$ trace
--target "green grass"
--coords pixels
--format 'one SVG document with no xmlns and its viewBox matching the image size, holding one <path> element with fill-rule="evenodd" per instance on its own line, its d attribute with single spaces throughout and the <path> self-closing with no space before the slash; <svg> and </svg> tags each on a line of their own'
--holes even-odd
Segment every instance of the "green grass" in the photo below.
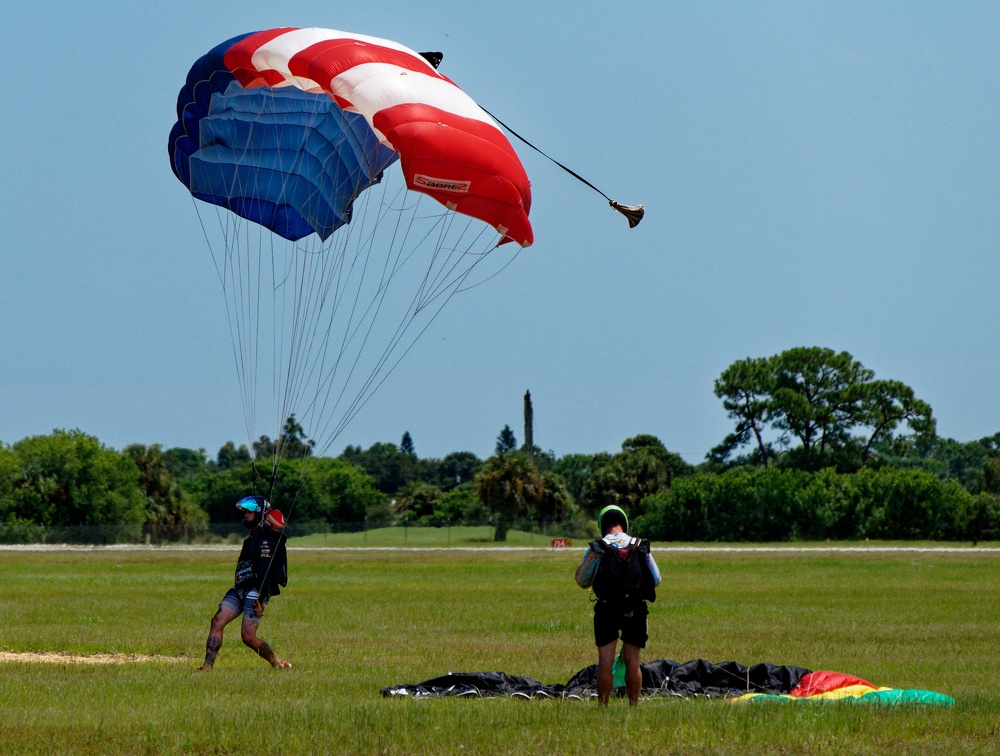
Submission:
<svg viewBox="0 0 1000 756">
<path fill-rule="evenodd" d="M 353 533 L 320 533 L 291 539 L 289 544 L 313 547 L 340 547 L 357 546 L 382 547 L 488 547 L 492 546 L 535 547 L 549 546 L 554 536 L 509 529 L 507 540 L 501 544 L 493 541 L 494 530 L 492 526 L 456 526 L 439 528 L 425 527 L 391 527 Z M 587 539 L 575 539 L 574 544 L 578 543 L 582 547 L 586 546 Z"/>
<path fill-rule="evenodd" d="M 241 645 L 232 625 L 213 673 L 197 674 L 210 617 L 230 581 L 237 551 L 155 551 L 1 552 L 0 650 L 162 654 L 188 658 L 185 663 L 153 662 L 111 665 L 0 664 L 0 752 L 183 753 L 581 753 L 602 746 L 631 753 L 728 752 L 991 752 L 1000 734 L 1000 687 L 997 682 L 1000 591 L 1000 552 L 969 549 L 964 553 L 657 552 L 664 580 L 650 615 L 650 642 L 643 658 L 781 663 L 857 674 L 878 685 L 932 689 L 955 697 L 954 708 L 881 708 L 830 704 L 740 705 L 707 700 L 647 699 L 634 712 L 618 699 L 605 711 L 592 702 L 548 700 L 389 700 L 379 696 L 382 686 L 417 682 L 452 671 L 501 671 L 559 683 L 595 660 L 588 595 L 576 587 L 571 577 L 582 550 L 381 551 L 354 549 L 290 551 L 290 586 L 269 608 L 260 632 L 294 668 L 277 674 Z"/>
</svg>

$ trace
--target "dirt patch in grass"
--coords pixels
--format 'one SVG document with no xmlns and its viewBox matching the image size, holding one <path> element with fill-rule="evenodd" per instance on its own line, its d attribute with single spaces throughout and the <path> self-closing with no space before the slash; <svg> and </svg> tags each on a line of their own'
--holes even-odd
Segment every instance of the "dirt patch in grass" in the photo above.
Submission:
<svg viewBox="0 0 1000 756">
<path fill-rule="evenodd" d="M 184 655 L 179 657 L 160 655 L 132 654 L 118 654 L 98 653 L 86 655 L 76 655 L 65 652 L 6 652 L 0 651 L 0 662 L 52 663 L 57 664 L 120 664 L 154 662 L 187 662 L 188 658 Z"/>
</svg>

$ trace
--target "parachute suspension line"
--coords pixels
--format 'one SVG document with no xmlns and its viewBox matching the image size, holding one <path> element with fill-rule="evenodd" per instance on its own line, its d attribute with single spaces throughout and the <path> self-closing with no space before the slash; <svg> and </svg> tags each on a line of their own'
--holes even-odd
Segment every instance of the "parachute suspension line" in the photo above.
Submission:
<svg viewBox="0 0 1000 756">
<path fill-rule="evenodd" d="M 498 270 L 492 273 L 485 278 L 462 288 L 456 289 L 454 293 L 456 294 L 471 290 L 479 286 L 484 284 L 493 278 L 499 275 L 511 265 L 521 252 L 520 248 L 510 256 L 508 261 Z"/>
<path fill-rule="evenodd" d="M 370 231 L 361 233 L 359 248 L 365 250 L 362 277 L 366 275 L 372 252 L 376 245 L 375 234 L 381 222 L 390 214 L 396 215 L 389 239 L 384 246 L 388 251 L 382 264 L 372 301 L 356 319 L 358 300 L 353 301 L 349 323 L 355 324 L 345 330 L 345 340 L 341 348 L 342 352 L 361 335 L 354 359 L 348 368 L 348 375 L 334 401 L 334 409 L 343 402 L 347 386 L 358 367 L 381 311 L 391 282 L 416 252 L 416 248 L 404 255 L 409 227 L 401 234 L 401 222 L 406 212 L 406 191 L 401 188 L 395 192 L 394 201 L 387 201 L 388 185 L 382 185 L 378 202 L 374 191 L 366 196 L 367 202 L 363 203 L 362 227 L 372 226 Z M 387 353 L 393 350 L 399 338 L 393 337 L 377 360 L 332 432 L 328 431 L 334 418 L 334 413 L 327 414 L 325 409 L 330 398 L 329 383 L 321 414 L 328 418 L 323 432 L 329 434 L 324 452 L 355 415 L 373 390 L 372 385 L 384 368 Z M 396 210 L 396 204 L 402 201 L 402 210 Z M 420 203 L 414 202 L 411 207 L 415 208 Z M 372 205 L 377 208 L 373 213 Z"/>
<path fill-rule="evenodd" d="M 490 249 L 484 253 L 468 253 L 459 248 L 446 253 L 444 267 L 448 268 L 447 257 L 452 256 L 459 260 L 471 257 L 475 260 L 470 267 L 442 282 L 440 269 L 436 274 L 434 268 L 442 251 L 449 248 L 444 242 L 448 226 L 454 222 L 455 215 L 436 213 L 434 217 L 438 235 L 437 241 L 430 239 L 431 232 L 426 233 L 416 246 L 429 243 L 435 248 L 428 270 L 424 275 L 424 285 L 397 326 L 395 333 L 365 381 L 363 388 L 357 394 L 333 429 L 326 444 L 320 449 L 320 453 L 325 452 L 336 438 L 390 376 L 454 295 L 459 291 L 471 288 L 461 286 L 489 252 L 498 245 L 492 241 Z M 444 296 L 419 329 L 406 343 L 401 352 L 396 352 L 416 317 L 428 304 Z M 411 219 L 404 231 L 397 225 L 393 237 L 393 247 L 402 239 L 401 249 L 409 244 L 408 237 L 416 220 Z M 472 227 L 473 221 L 467 221 L 466 231 Z M 333 420 L 332 415 L 325 429 Z M 481 231 L 476 237 L 483 236 Z M 470 246 L 466 242 L 462 247 Z"/>
<path fill-rule="evenodd" d="M 429 288 L 427 297 L 423 297 L 415 307 L 415 313 L 428 306 L 444 292 L 449 292 L 447 302 L 457 289 L 471 273 L 474 268 L 484 256 L 497 248 L 496 244 L 491 245 L 490 249 L 464 271 L 457 270 L 467 253 L 462 252 L 461 240 L 471 229 L 472 223 L 467 221 L 456 246 L 447 250 L 445 261 L 435 278 L 434 285 Z M 440 228 L 440 236 L 435 253 L 435 258 L 444 248 L 446 235 L 457 222 L 458 216 L 453 214 L 445 219 L 446 228 Z M 486 232 L 485 228 L 481 228 L 473 241 L 469 245 L 470 249 Z M 457 274 L 460 278 L 455 278 L 453 274 Z"/>
<path fill-rule="evenodd" d="M 369 275 L 376 243 L 375 234 L 384 213 L 376 211 L 371 221 L 373 203 L 383 208 L 384 203 L 375 201 L 376 192 L 372 189 L 365 196 L 360 217 L 357 213 L 342 240 L 342 256 L 346 259 L 348 246 L 354 245 L 354 252 L 345 280 L 345 293 L 349 284 L 357 278 L 358 284 L 350 303 L 338 350 L 332 366 L 322 380 L 316 398 L 320 402 L 316 408 L 318 417 L 328 418 L 321 432 L 327 435 L 333 412 L 343 401 L 348 386 L 365 352 L 365 346 L 378 318 L 388 285 L 397 266 L 398 255 L 393 242 L 387 245 L 388 251 L 376 280 L 372 284 L 375 288 L 371 301 L 366 307 L 359 307 L 365 278 L 375 278 Z M 347 374 L 336 397 L 332 396 L 338 371 L 342 370 L 341 363 L 353 344 L 354 356 L 346 367 Z M 322 446 L 324 451 L 339 434 L 339 430 Z M 332 311 L 329 322 L 331 329 L 337 313 Z M 356 243 L 351 241 L 356 228 L 358 230 Z M 384 185 L 380 187 L 382 196 L 387 191 Z M 328 412 L 332 398 L 332 410 Z M 367 328 L 361 332 L 367 322 Z"/>
<path fill-rule="evenodd" d="M 216 220 L 224 241 L 222 250 L 217 253 L 205 226 L 205 222 L 197 203 L 192 195 L 191 199 L 203 236 L 214 266 L 216 275 L 222 288 L 230 334 L 230 344 L 243 399 L 244 422 L 249 439 L 253 422 L 250 412 L 250 406 L 247 400 L 247 373 L 245 360 L 240 359 L 242 341 L 237 338 L 239 331 L 239 316 L 240 310 L 237 299 L 229 300 L 234 287 L 229 286 L 229 274 L 233 269 L 233 257 L 230 246 L 230 240 L 237 224 L 230 225 L 228 220 L 223 220 L 223 215 L 217 205 L 215 209 Z M 251 488 L 255 494 L 261 477 L 256 461 L 251 456 Z"/>
<path fill-rule="evenodd" d="M 707 664 L 716 670 L 728 676 L 734 680 L 738 680 L 743 685 L 745 690 L 749 692 L 753 689 L 754 691 L 766 693 L 771 692 L 766 686 L 751 682 L 749 676 L 749 667 L 745 676 L 740 676 L 724 668 L 718 664 L 705 660 Z"/>
<path fill-rule="evenodd" d="M 324 404 L 318 408 L 313 400 L 307 409 L 322 411 L 330 398 L 338 367 L 353 374 L 358 367 L 358 356 L 346 367 L 340 363 L 351 343 L 360 341 L 357 353 L 363 353 L 393 279 L 420 251 L 406 251 L 415 221 L 406 222 L 389 201 L 382 201 L 379 216 L 396 212 L 389 253 L 377 269 L 377 296 L 364 308 L 356 286 L 349 301 L 351 314 L 335 355 L 326 348 L 350 283 L 352 272 L 371 277 L 374 236 L 362 235 L 352 259 L 343 250 L 324 250 L 319 254 L 302 242 L 294 250 L 242 221 L 219 223 L 227 254 L 219 254 L 208 244 L 224 291 L 233 351 L 243 398 L 248 441 L 252 449 L 255 441 L 257 380 L 264 316 L 262 288 L 270 288 L 275 303 L 270 323 L 277 346 L 272 362 L 274 385 L 283 387 L 280 413 L 273 419 L 278 429 L 270 474 L 263 473 L 253 460 L 254 492 L 265 485 L 268 497 L 272 495 L 285 442 L 282 424 L 289 416 L 288 408 L 300 406 L 311 373 L 325 374 L 329 357 L 336 357 L 323 390 L 314 392 Z M 394 369 L 430 323 L 426 324 L 383 375 L 411 320 L 447 288 L 441 265 L 444 232 L 440 213 L 432 216 L 440 238 L 436 242 L 428 231 L 416 246 L 435 246 L 430 267 L 409 310 L 397 326 L 397 331 L 370 373 L 356 400 L 348 406 L 333 436 L 321 448 L 326 449 Z M 342 229 L 341 241 L 366 224 L 354 223 Z M 320 361 L 306 364 L 309 343 Z M 454 282 L 456 292 L 468 278 L 467 272 Z M 329 321 L 324 325 L 317 315 L 330 309 Z M 344 401 L 346 386 L 337 395 L 335 405 Z M 310 281 L 322 281 L 322 288 L 308 287 Z M 271 282 L 264 281 L 265 269 L 270 271 Z M 469 247 L 467 240 L 457 246 Z M 365 217 L 372 212 L 366 206 Z"/>
<path fill-rule="evenodd" d="M 405 216 L 404 212 L 396 212 L 390 241 L 388 247 L 390 251 L 382 268 L 376 296 L 358 321 L 358 326 L 352 334 L 352 339 L 366 320 L 368 324 L 363 334 L 358 351 L 359 357 L 365 350 L 388 294 L 390 284 L 419 252 L 419 244 L 409 245 L 409 239 L 414 221 L 411 215 L 405 229 L 401 226 Z M 400 342 L 405 331 L 417 313 L 411 304 L 401 315 L 393 333 L 367 375 L 363 379 L 360 389 L 348 405 L 344 414 L 334 430 L 333 437 L 337 437 L 374 392 L 388 377 L 395 365 L 385 372 L 385 366 Z M 379 206 L 378 218 L 384 217 L 394 206 L 383 201 Z M 349 378 L 354 375 L 359 363 L 356 358 L 349 371 Z M 334 406 L 339 406 L 345 393 L 342 389 Z M 394 197 L 399 201 L 401 192 L 404 208 L 406 195 L 401 191 Z M 419 198 L 412 205 L 414 212 L 420 204 Z M 429 266 L 434 266 L 434 258 L 432 254 Z"/>
<path fill-rule="evenodd" d="M 272 419 L 272 427 L 277 428 L 272 448 L 272 464 L 266 498 L 271 501 L 274 487 L 278 479 L 279 467 L 285 444 L 284 422 L 289 417 L 284 408 L 276 402 L 282 367 L 280 355 L 284 354 L 286 330 L 284 326 L 285 300 L 286 283 L 289 277 L 292 260 L 283 261 L 283 265 L 279 268 L 279 259 L 282 245 L 277 244 L 274 237 L 270 235 L 270 278 L 272 303 L 270 328 L 277 345 L 271 355 L 271 378 L 272 406 L 280 408 Z"/>
<path fill-rule="evenodd" d="M 221 250 L 217 250 L 209 235 L 197 202 L 193 202 L 223 293 L 232 351 L 242 398 L 245 428 L 252 449 L 252 431 L 254 424 L 252 396 L 255 390 L 254 361 L 248 354 L 248 345 L 243 338 L 246 328 L 244 308 L 250 306 L 243 292 L 243 276 L 237 271 L 244 267 L 241 262 L 244 255 L 240 253 L 240 246 L 245 236 L 240 234 L 240 221 L 232 220 L 233 216 L 224 213 L 215 205 L 216 219 L 223 242 Z M 245 255 L 249 261 L 249 251 Z"/>
<path fill-rule="evenodd" d="M 295 269 L 299 277 L 295 286 L 294 311 L 291 316 L 292 328 L 282 330 L 291 334 L 282 402 L 282 418 L 287 417 L 289 408 L 298 407 L 304 398 L 309 399 L 309 386 L 315 387 L 303 418 L 308 421 L 316 412 L 318 400 L 324 384 L 331 385 L 349 341 L 349 330 L 346 328 L 331 368 L 327 366 L 327 356 L 334 334 L 334 326 L 339 320 L 339 312 L 346 297 L 349 282 L 359 256 L 355 255 L 350 267 L 346 267 L 348 243 L 357 219 L 353 223 L 345 225 L 328 245 L 320 245 L 319 254 L 314 254 L 304 246 L 299 249 L 302 256 L 302 265 Z M 353 322 L 360 290 L 355 295 L 348 324 Z M 366 271 L 372 250 L 368 246 L 361 270 Z"/>
<path fill-rule="evenodd" d="M 317 444 L 312 455 L 323 455 L 395 370 L 455 294 L 479 286 L 497 273 L 476 282 L 471 279 L 499 244 L 488 226 L 444 210 L 429 198 L 405 190 L 397 170 L 392 177 L 368 188 L 356 200 L 353 218 L 323 243 L 314 235 L 289 243 L 217 207 L 225 255 L 208 243 L 224 293 L 252 457 L 253 489 L 273 498 L 281 461 L 288 448 L 284 425 L 292 411 Z M 273 395 L 272 407 L 277 411 L 271 470 L 267 471 L 253 451 L 260 388 Z M 297 465 L 291 485 L 283 486 L 281 495 L 295 503 L 301 492 L 308 465 Z M 270 368 L 270 387 L 263 385 Z M 371 351 L 377 342 L 386 348 Z M 513 261 L 503 257 L 504 268 Z"/>
<path fill-rule="evenodd" d="M 253 430 L 256 426 L 256 403 L 260 341 L 260 304 L 261 300 L 260 279 L 261 260 L 260 235 L 257 231 L 258 242 L 254 244 L 251 237 L 255 232 L 247 222 L 234 221 L 233 240 L 229 247 L 232 253 L 229 268 L 231 272 L 231 290 L 236 316 L 232 329 L 232 336 L 238 352 L 238 369 L 244 408 L 247 436 L 249 448 L 253 450 Z"/>
<path fill-rule="evenodd" d="M 196 202 L 195 207 L 223 292 L 232 350 L 243 407 L 244 420 L 249 451 L 253 454 L 255 438 L 258 379 L 258 371 L 261 349 L 263 307 L 262 302 L 264 279 L 262 274 L 268 247 L 264 230 L 215 207 L 222 244 L 220 251 L 212 242 Z M 252 456 L 252 490 L 256 493 L 265 480 Z M 267 479 L 267 492 L 269 497 L 277 476 L 277 459 Z M 274 240 L 270 237 L 272 278 L 276 280 L 274 273 L 275 257 Z M 272 325 L 274 332 L 280 333 L 281 329 Z"/>
<path fill-rule="evenodd" d="M 320 244 L 318 255 L 304 244 L 296 247 L 296 254 L 301 257 L 301 265 L 290 265 L 289 270 L 295 273 L 289 278 L 294 285 L 293 308 L 291 319 L 289 354 L 281 404 L 281 417 L 291 418 L 292 408 L 299 407 L 304 397 L 308 399 L 308 385 L 316 385 L 316 376 L 324 374 L 325 358 L 332 328 L 332 320 L 326 329 L 322 329 L 322 316 L 329 300 L 331 288 L 338 278 L 338 256 L 332 248 Z M 285 447 L 285 435 L 283 429 L 276 452 L 279 461 Z M 308 403 L 305 416 L 299 418 L 300 422 L 310 423 L 313 402 Z M 305 471 L 300 466 L 298 492 Z M 310 345 L 319 345 L 319 349 L 309 349 Z M 336 309 L 337 299 L 335 295 L 332 303 Z M 285 312 L 287 308 L 282 306 L 280 311 Z M 283 327 L 282 333 L 290 330 Z"/>
<path fill-rule="evenodd" d="M 256 421 L 256 396 L 258 388 L 257 379 L 257 367 L 260 363 L 261 341 L 261 325 L 262 309 L 260 305 L 262 294 L 263 278 L 260 274 L 264 264 L 265 245 L 261 242 L 265 238 L 262 227 L 251 228 L 247 225 L 247 232 L 253 231 L 257 236 L 257 241 L 252 246 L 247 238 L 248 247 L 246 277 L 248 300 L 252 303 L 247 314 L 247 336 L 253 341 L 247 348 L 254 367 L 248 372 L 253 384 L 248 394 L 251 398 L 250 429 L 254 428 Z"/>
<path fill-rule="evenodd" d="M 515 131 L 485 108 L 481 108 L 492 118 L 517 139 L 599 194 L 608 201 L 610 206 L 626 218 L 630 228 L 636 227 L 644 216 L 644 205 L 627 206 L 612 199 L 593 184 L 565 165 L 547 154 Z"/>
<path fill-rule="evenodd" d="M 365 320 L 372 321 L 372 309 L 385 282 L 384 265 L 380 288 L 376 290 L 376 298 L 358 318 L 358 312 L 363 280 L 368 274 L 373 248 L 373 238 L 362 231 L 358 236 L 363 237 L 358 241 L 350 266 L 345 266 L 347 252 L 354 230 L 365 225 L 367 214 L 367 203 L 363 203 L 364 210 L 361 216 L 356 213 L 352 223 L 340 230 L 338 239 L 340 243 L 337 253 L 331 256 L 338 260 L 334 277 L 325 288 L 327 293 L 332 289 L 335 293 L 334 305 L 330 309 L 323 337 L 324 345 L 330 343 L 334 323 L 338 320 L 340 307 L 358 269 L 359 282 L 356 286 L 354 296 L 350 300 L 350 311 L 344 314 L 347 318 L 336 356 L 331 367 L 326 368 L 326 349 L 319 350 L 322 362 L 319 368 L 319 390 L 315 399 L 324 394 L 323 407 L 329 399 L 330 391 L 341 361 Z M 312 408 L 317 409 L 314 401 Z"/>
<path fill-rule="evenodd" d="M 299 392 L 308 384 L 309 344 L 314 336 L 308 313 L 318 312 L 313 301 L 314 291 L 305 287 L 314 278 L 308 268 L 318 257 L 321 261 L 326 257 L 311 250 L 313 236 L 299 242 L 282 242 L 258 228 L 261 239 L 268 238 L 270 242 L 270 328 L 272 343 L 270 372 L 271 407 L 275 410 L 271 427 L 275 428 L 268 493 L 269 499 L 277 480 L 280 463 L 288 441 L 285 427 L 298 403 Z M 279 143 L 279 125 L 262 117 L 252 128 L 273 129 L 275 143 Z M 289 188 L 292 180 L 288 173 L 281 176 L 281 197 Z M 259 286 L 265 286 L 264 275 L 257 275 Z M 265 250 L 265 244 L 258 243 L 258 250 Z M 263 309 L 258 298 L 258 316 Z M 307 138 L 303 131 L 301 149 Z M 258 175 L 254 173 L 254 183 L 258 182 Z M 251 404 L 256 406 L 256 400 L 251 397 Z M 302 268 L 297 264 L 300 257 L 302 261 Z M 259 341 L 260 326 L 256 332 Z M 262 115 L 267 106 L 262 105 Z M 262 267 L 258 265 L 259 272 L 263 273 Z"/>
<path fill-rule="evenodd" d="M 225 265 L 222 272 L 231 336 L 241 393 L 248 446 L 252 449 L 255 441 L 253 436 L 256 420 L 261 323 L 261 282 L 262 257 L 266 249 L 261 241 L 264 237 L 263 230 L 234 215 L 225 214 L 226 221 L 219 219 L 226 252 Z M 233 177 L 238 184 L 230 187 L 230 194 L 238 196 L 246 190 L 238 173 Z M 251 238 L 255 232 L 257 237 L 255 244 Z"/>
<path fill-rule="evenodd" d="M 377 390 L 389 377 L 440 313 L 451 297 L 463 289 L 453 289 L 444 301 L 420 329 L 398 357 L 394 360 L 392 364 L 373 385 L 369 383 L 365 394 L 358 397 L 352 405 L 349 412 L 345 414 L 335 428 L 329 442 L 324 446 L 323 451 L 329 448 L 333 441 L 344 429 L 355 416 L 368 402 L 373 396 Z M 372 379 L 377 376 L 373 372 Z"/>
</svg>

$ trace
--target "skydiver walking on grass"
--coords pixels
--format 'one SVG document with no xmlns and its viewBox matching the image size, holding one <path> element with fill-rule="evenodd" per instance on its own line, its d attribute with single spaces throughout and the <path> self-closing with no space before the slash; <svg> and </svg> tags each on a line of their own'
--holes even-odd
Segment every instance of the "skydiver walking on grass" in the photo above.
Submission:
<svg viewBox="0 0 1000 756">
<path fill-rule="evenodd" d="M 212 669 L 218 653 L 222 645 L 224 628 L 242 613 L 241 638 L 246 645 L 277 669 L 291 667 L 289 663 L 278 658 L 267 642 L 257 636 L 259 625 L 269 598 L 280 593 L 280 586 L 287 586 L 287 562 L 284 538 L 281 533 L 285 523 L 282 513 L 272 507 L 263 496 L 248 496 L 237 501 L 237 509 L 244 514 L 244 526 L 252 532 L 244 541 L 236 567 L 234 586 L 225 594 L 212 621 L 206 647 L 205 663 L 197 669 L 203 671 Z"/>
<path fill-rule="evenodd" d="M 622 659 L 625 665 L 625 681 L 630 707 L 638 704 L 642 686 L 640 662 L 640 649 L 644 648 L 648 639 L 646 600 L 655 601 L 655 588 L 661 581 L 660 572 L 650 552 L 649 540 L 628 536 L 628 515 L 619 507 L 611 505 L 601 510 L 597 519 L 603 538 L 591 542 L 575 574 L 576 582 L 583 588 L 592 587 L 598 599 L 594 607 L 594 634 L 599 656 L 597 684 L 599 704 L 607 706 L 613 686 L 613 668 L 619 632 L 622 640 Z"/>
</svg>

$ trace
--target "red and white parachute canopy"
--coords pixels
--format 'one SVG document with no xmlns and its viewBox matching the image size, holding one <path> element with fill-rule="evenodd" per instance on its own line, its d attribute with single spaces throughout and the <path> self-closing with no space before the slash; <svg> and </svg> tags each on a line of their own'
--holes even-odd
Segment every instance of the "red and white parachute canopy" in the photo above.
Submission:
<svg viewBox="0 0 1000 756">
<path fill-rule="evenodd" d="M 438 73 L 424 57 L 398 43 L 364 35 L 319 28 L 282 28 L 254 33 L 236 43 L 225 53 L 224 64 L 243 87 L 293 87 L 306 92 L 326 92 L 343 110 L 362 114 L 381 142 L 398 153 L 408 188 L 428 194 L 449 208 L 489 223 L 506 238 L 523 246 L 530 246 L 534 238 L 528 216 L 531 200 L 529 179 L 512 146 L 491 117 L 448 78 Z"/>
</svg>

